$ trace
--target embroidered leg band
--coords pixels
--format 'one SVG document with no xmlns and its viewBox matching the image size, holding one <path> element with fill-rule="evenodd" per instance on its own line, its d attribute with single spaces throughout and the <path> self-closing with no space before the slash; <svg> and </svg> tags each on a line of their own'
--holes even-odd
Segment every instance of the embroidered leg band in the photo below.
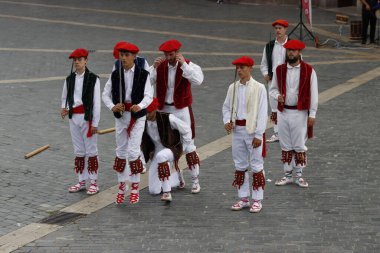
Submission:
<svg viewBox="0 0 380 253">
<path fill-rule="evenodd" d="M 97 173 L 99 165 L 98 163 L 98 159 L 97 156 L 92 156 L 94 157 L 89 157 L 88 160 L 88 171 L 90 174 Z"/>
<path fill-rule="evenodd" d="M 134 161 L 130 161 L 129 163 L 131 172 L 131 175 L 133 175 L 141 173 L 143 170 L 143 166 L 142 162 L 139 158 Z"/>
<path fill-rule="evenodd" d="M 158 176 L 160 181 L 164 181 L 166 180 L 164 179 L 169 180 L 170 174 L 170 170 L 168 162 L 166 161 L 167 162 L 159 163 L 158 166 Z"/>
<path fill-rule="evenodd" d="M 126 159 L 122 159 L 117 157 L 115 157 L 115 160 L 113 168 L 115 171 L 120 173 L 124 172 L 126 164 Z"/>
<path fill-rule="evenodd" d="M 75 164 L 74 162 L 75 166 L 74 169 L 76 173 L 78 173 L 82 174 L 84 170 L 85 158 L 86 157 L 76 157 L 75 160 Z"/>
<path fill-rule="evenodd" d="M 306 152 L 295 152 L 295 159 L 296 165 L 305 166 L 307 161 L 307 159 Z"/>
<path fill-rule="evenodd" d="M 236 188 L 241 189 L 239 188 L 243 185 L 245 178 L 245 174 L 247 170 L 243 171 L 240 171 L 236 170 L 235 173 L 234 182 L 233 180 L 232 186 Z"/>
<path fill-rule="evenodd" d="M 290 166 L 290 164 L 292 160 L 293 151 L 292 150 L 290 151 L 286 151 L 282 150 L 282 156 L 281 161 L 284 163 L 288 163 Z"/>
<path fill-rule="evenodd" d="M 253 190 L 258 190 L 260 186 L 264 190 L 265 183 L 265 179 L 264 175 L 263 170 L 257 173 L 253 173 L 253 180 L 252 184 Z"/>
<path fill-rule="evenodd" d="M 196 151 L 193 151 L 193 152 L 186 154 L 186 158 L 187 164 L 190 170 L 192 169 L 192 166 L 196 165 L 200 165 L 200 163 L 198 155 L 197 155 Z"/>
</svg>

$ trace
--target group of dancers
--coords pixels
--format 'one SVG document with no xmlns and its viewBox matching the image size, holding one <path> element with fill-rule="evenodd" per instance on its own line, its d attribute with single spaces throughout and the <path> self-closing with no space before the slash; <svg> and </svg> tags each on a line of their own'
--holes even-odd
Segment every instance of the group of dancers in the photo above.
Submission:
<svg viewBox="0 0 380 253">
<path fill-rule="evenodd" d="M 201 67 L 183 56 L 180 50 L 182 45 L 178 40 L 172 39 L 161 44 L 159 50 L 163 52 L 163 56 L 156 58 L 151 67 L 143 57 L 138 56 L 139 48 L 130 42 L 120 42 L 115 45 L 113 54 L 115 59 L 110 76 L 101 94 L 99 77 L 87 68 L 88 52 L 85 48 L 77 48 L 68 56 L 73 61 L 71 74 L 64 81 L 61 103 L 61 118 L 69 117 L 70 131 L 75 153 L 74 169 L 78 176 L 78 183 L 68 188 L 71 193 L 86 190 L 89 195 L 98 193 L 98 159 L 97 134 L 100 117 L 101 100 L 113 114 L 115 118 L 116 153 L 113 168 L 116 171 L 119 185 L 115 203 L 123 204 L 126 192 L 130 186 L 129 202 L 134 205 L 140 201 L 139 189 L 140 177 L 149 162 L 149 193 L 154 194 L 161 194 L 161 200 L 168 202 L 172 201 L 171 187 L 185 188 L 185 181 L 178 163 L 181 156 L 185 155 L 192 181 L 191 193 L 196 194 L 201 190 L 199 178 L 200 160 L 194 143 L 195 133 L 195 122 L 192 107 L 192 96 L 191 87 L 201 85 L 204 79 Z M 231 206 L 232 211 L 249 207 L 250 212 L 256 213 L 261 211 L 265 184 L 264 159 L 266 155 L 266 143 L 265 136 L 268 114 L 268 93 L 271 112 L 270 119 L 275 123 L 274 134 L 267 142 L 279 142 L 282 150 L 284 177 L 274 183 L 279 186 L 294 183 L 301 187 L 308 187 L 308 182 L 301 176 L 306 163 L 306 140 L 311 137 L 318 104 L 317 76 L 313 68 L 302 60 L 301 53 L 305 46 L 303 42 L 289 39 L 286 34 L 289 23 L 285 20 L 276 20 L 272 25 L 276 35 L 275 39 L 267 43 L 264 49 L 260 70 L 268 87 L 254 79 L 252 75 L 254 60 L 247 56 L 239 57 L 232 62 L 235 67 L 235 81 L 229 85 L 226 97 L 222 107 L 224 127 L 227 133 L 232 135 L 232 156 L 235 168 L 234 179 L 232 185 L 237 188 L 239 200 Z M 249 182 L 249 167 L 252 173 L 252 183 Z M 89 187 L 85 186 L 88 179 Z"/>
</svg>

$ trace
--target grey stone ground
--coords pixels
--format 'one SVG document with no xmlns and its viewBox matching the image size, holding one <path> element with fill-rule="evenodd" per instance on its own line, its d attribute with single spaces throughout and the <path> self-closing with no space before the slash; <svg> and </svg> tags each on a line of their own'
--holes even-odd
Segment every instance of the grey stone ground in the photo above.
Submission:
<svg viewBox="0 0 380 253">
<path fill-rule="evenodd" d="M 254 215 L 247 212 L 232 212 L 228 209 L 237 196 L 231 185 L 233 172 L 230 148 L 202 162 L 202 193 L 192 196 L 187 190 L 174 192 L 174 202 L 168 207 L 143 190 L 140 204 L 132 207 L 111 205 L 27 245 L 15 252 L 296 252 L 380 252 L 379 181 L 379 131 L 377 127 L 380 114 L 376 104 L 380 90 L 377 79 L 338 97 L 319 107 L 315 132 L 316 138 L 309 142 L 309 166 L 305 174 L 311 185 L 309 189 L 300 189 L 293 186 L 278 188 L 273 185 L 274 180 L 282 175 L 279 160 L 279 148 L 277 144 L 269 145 L 265 167 L 270 181 L 266 187 L 264 208 L 260 214 Z M 72 170 L 73 156 L 67 121 L 60 120 L 58 112 L 62 81 L 24 83 L 0 83 L 0 176 L 0 237 L 32 222 L 36 222 L 65 207 L 86 198 L 86 194 L 68 194 L 65 189 L 76 180 Z M 293 6 L 269 6 L 215 5 L 214 1 L 190 0 L 145 1 L 34 1 L 32 3 L 130 11 L 142 13 L 209 19 L 253 20 L 269 23 L 265 25 L 202 22 L 62 9 L 0 2 L 0 15 L 9 15 L 78 22 L 231 38 L 250 39 L 264 42 L 269 39 L 270 22 L 280 17 L 296 23 L 298 10 Z M 1 80 L 36 78 L 68 75 L 69 69 L 68 52 L 21 52 L 1 50 L 5 48 L 24 48 L 70 50 L 80 46 L 98 50 L 110 50 L 117 41 L 126 40 L 136 43 L 143 51 L 155 51 L 160 43 L 174 36 L 99 28 L 87 28 L 73 25 L 21 20 L 14 17 L 6 18 L 0 16 L 0 43 Z M 198 138 L 195 144 L 202 146 L 224 135 L 220 110 L 227 88 L 233 77 L 232 70 L 222 71 L 205 71 L 205 84 L 193 89 Z M 318 74 L 320 92 L 330 88 L 378 66 L 379 61 L 314 66 Z M 262 52 L 263 45 L 183 37 L 177 37 L 183 44 L 183 51 L 216 52 Z M 99 180 L 101 189 L 107 189 L 115 184 L 117 178 L 111 168 L 114 155 L 114 135 L 99 136 L 99 146 L 101 171 Z M 365 54 L 353 55 L 342 50 L 310 49 L 304 52 L 305 61 L 315 62 L 370 57 L 380 53 L 377 49 L 351 51 Z M 203 67 L 228 67 L 235 56 L 188 55 L 190 59 Z M 113 61 L 111 53 L 97 52 L 91 55 L 89 67 L 97 73 L 110 73 Z M 313 10 L 315 24 L 333 24 L 336 14 L 319 9 Z M 103 106 L 100 128 L 113 127 L 112 114 Z M 23 159 L 24 154 L 44 144 L 50 144 L 50 149 L 28 160 Z M 337 26 L 316 26 L 332 32 L 337 31 Z M 150 64 L 158 54 L 146 54 Z M 261 81 L 259 71 L 255 68 L 254 75 Z M 260 63 L 262 57 L 254 56 L 256 63 Z M 102 88 L 106 80 L 101 78 Z"/>
</svg>

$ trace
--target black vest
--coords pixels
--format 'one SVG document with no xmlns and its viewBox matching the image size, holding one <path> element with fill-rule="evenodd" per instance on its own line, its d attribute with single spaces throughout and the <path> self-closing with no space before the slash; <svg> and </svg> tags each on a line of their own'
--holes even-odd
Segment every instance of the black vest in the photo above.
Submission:
<svg viewBox="0 0 380 253">
<path fill-rule="evenodd" d="M 175 161 L 178 161 L 182 154 L 183 147 L 182 146 L 180 135 L 179 131 L 175 129 L 172 129 L 170 124 L 169 117 L 170 114 L 156 111 L 156 120 L 161 142 L 165 148 L 169 149 L 173 152 Z M 155 148 L 154 144 L 147 131 L 147 124 L 146 122 L 145 127 L 143 134 L 141 145 L 141 149 L 144 155 L 146 163 L 150 157 L 150 153 L 154 152 Z"/>
<path fill-rule="evenodd" d="M 138 104 L 143 100 L 144 96 L 145 84 L 147 79 L 149 75 L 149 72 L 135 65 L 135 68 L 133 82 L 131 97 L 131 104 Z M 112 90 L 111 92 L 112 96 L 112 100 L 114 104 L 120 103 L 119 79 L 119 75 L 120 69 L 116 69 L 111 73 Z M 124 103 L 126 94 L 125 93 L 125 86 L 124 73 L 121 73 L 122 100 Z M 132 117 L 137 118 L 142 117 L 146 115 L 146 109 L 143 109 L 137 113 L 131 112 Z M 114 113 L 115 118 L 121 118 L 122 116 L 119 112 Z"/>
<path fill-rule="evenodd" d="M 86 67 L 84 76 L 82 94 L 82 100 L 85 111 L 84 116 L 84 120 L 88 121 L 92 120 L 93 114 L 93 105 L 94 93 L 94 89 L 98 76 L 95 74 L 89 71 L 87 67 Z M 66 104 L 69 106 L 69 118 L 72 119 L 73 109 L 74 100 L 75 80 L 76 75 L 74 71 L 73 73 L 66 78 L 67 92 Z"/>
<path fill-rule="evenodd" d="M 267 42 L 265 49 L 266 53 L 266 58 L 268 66 L 268 76 L 270 77 L 270 81 L 272 79 L 273 75 L 273 70 L 272 72 L 273 67 L 272 58 L 273 49 L 275 44 L 275 40 L 271 40 L 268 44 Z M 290 41 L 289 37 L 287 41 Z"/>
</svg>

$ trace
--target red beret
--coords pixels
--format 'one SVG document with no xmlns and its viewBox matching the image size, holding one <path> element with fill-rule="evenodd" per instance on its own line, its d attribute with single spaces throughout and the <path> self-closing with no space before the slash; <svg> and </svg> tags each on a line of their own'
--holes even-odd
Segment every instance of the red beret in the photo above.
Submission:
<svg viewBox="0 0 380 253">
<path fill-rule="evenodd" d="M 288 42 L 284 44 L 284 48 L 288 49 L 297 50 L 301 50 L 305 48 L 305 44 L 302 42 L 298 40 L 288 40 Z"/>
<path fill-rule="evenodd" d="M 153 99 L 151 103 L 147 108 L 147 112 L 152 112 L 158 109 L 158 107 L 159 103 L 157 98 L 155 97 L 153 97 Z"/>
<path fill-rule="evenodd" d="M 160 51 L 169 52 L 175 51 L 179 50 L 182 45 L 180 42 L 174 39 L 173 40 L 169 40 L 160 45 L 159 49 Z"/>
<path fill-rule="evenodd" d="M 116 55 L 117 53 L 117 59 L 119 58 L 119 54 L 118 51 L 126 51 L 130 52 L 134 54 L 137 54 L 139 52 L 139 48 L 135 45 L 131 43 L 125 42 L 119 42 L 115 45 L 114 50 L 114 55 L 116 59 L 115 53 Z"/>
<path fill-rule="evenodd" d="M 273 27 L 277 25 L 280 25 L 286 28 L 290 25 L 289 24 L 288 21 L 281 19 L 277 19 L 279 20 L 274 21 L 272 24 Z"/>
<path fill-rule="evenodd" d="M 86 49 L 82 48 L 77 48 L 79 49 L 76 49 L 70 54 L 69 59 L 75 58 L 86 57 L 88 56 L 88 51 Z"/>
<path fill-rule="evenodd" d="M 254 64 L 254 60 L 251 58 L 246 56 L 242 56 L 242 57 L 236 59 L 231 63 L 234 65 L 240 65 L 253 66 Z"/>
<path fill-rule="evenodd" d="M 115 59 L 119 59 L 119 52 L 117 48 L 122 45 L 127 43 L 128 42 L 121 41 L 117 43 L 116 44 L 114 47 L 113 51 L 113 55 Z"/>
</svg>

